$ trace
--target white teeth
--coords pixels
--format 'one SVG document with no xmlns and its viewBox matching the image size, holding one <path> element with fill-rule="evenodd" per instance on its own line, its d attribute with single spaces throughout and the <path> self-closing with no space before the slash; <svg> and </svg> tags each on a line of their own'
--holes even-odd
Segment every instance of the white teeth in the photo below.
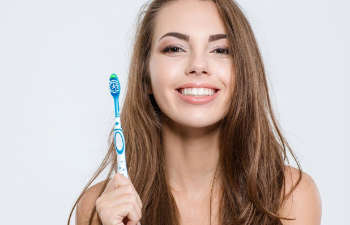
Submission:
<svg viewBox="0 0 350 225">
<path fill-rule="evenodd" d="M 181 94 L 185 95 L 198 96 L 211 96 L 215 93 L 214 89 L 204 88 L 182 88 L 184 89 L 180 89 Z"/>
</svg>

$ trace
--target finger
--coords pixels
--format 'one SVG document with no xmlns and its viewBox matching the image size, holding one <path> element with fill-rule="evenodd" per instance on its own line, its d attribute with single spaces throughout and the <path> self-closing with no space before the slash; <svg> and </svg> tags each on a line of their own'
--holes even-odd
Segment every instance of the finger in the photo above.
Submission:
<svg viewBox="0 0 350 225">
<path fill-rule="evenodd" d="M 107 193 L 112 191 L 122 185 L 126 185 L 129 181 L 123 175 L 119 173 L 116 173 L 109 181 L 103 193 Z"/>
<path fill-rule="evenodd" d="M 139 196 L 136 191 L 133 187 L 132 184 L 128 184 L 130 185 L 126 185 L 118 187 L 118 188 L 108 192 L 106 192 L 102 195 L 100 197 L 101 200 L 103 201 L 107 200 L 108 201 L 110 200 L 116 203 L 120 202 L 118 200 L 124 196 L 122 195 L 129 194 L 131 200 L 136 202 L 135 203 L 139 206 L 137 207 L 142 208 L 142 203 Z"/>
<path fill-rule="evenodd" d="M 138 192 L 137 191 L 132 183 L 130 185 L 137 198 L 138 199 L 136 199 L 140 207 L 141 209 L 142 207 L 142 202 Z"/>
<path fill-rule="evenodd" d="M 129 202 L 125 202 L 127 203 L 117 205 L 115 208 L 115 211 L 121 212 L 121 215 L 126 216 L 127 216 L 129 220 L 137 222 L 135 224 L 141 219 L 141 215 L 138 211 L 137 209 L 138 207 L 134 204 L 136 203 Z"/>
<path fill-rule="evenodd" d="M 132 184 L 128 184 L 130 185 L 127 185 L 119 187 L 120 190 L 124 192 L 133 194 L 134 201 L 137 203 L 140 208 L 142 208 L 142 202 L 139 196 L 139 195 L 136 190 Z"/>
<path fill-rule="evenodd" d="M 116 178 L 120 178 L 120 186 L 127 185 L 131 185 L 131 186 L 133 190 L 136 194 L 138 199 L 137 198 L 138 203 L 142 209 L 142 202 L 137 191 L 136 190 L 129 177 L 128 178 L 123 175 L 119 173 L 117 173 L 117 175 L 118 177 Z"/>
<path fill-rule="evenodd" d="M 118 180 L 118 184 L 123 185 L 131 184 L 132 183 L 129 177 L 125 177 L 123 174 L 119 173 L 116 174 Z"/>
<path fill-rule="evenodd" d="M 125 185 L 127 186 L 122 186 L 115 190 L 110 192 L 105 193 L 105 194 L 100 196 L 100 201 L 104 202 L 104 206 L 107 207 L 114 207 L 117 205 L 126 204 L 124 203 L 132 202 L 136 206 L 139 213 L 140 214 L 142 214 L 142 204 L 137 200 L 139 199 L 138 195 L 130 185 Z"/>
<path fill-rule="evenodd" d="M 142 207 L 137 200 L 137 196 L 135 196 L 135 193 L 131 193 L 127 191 L 120 192 L 120 190 L 117 191 L 119 192 L 113 192 L 107 193 L 105 197 L 106 199 L 110 199 L 112 201 L 109 203 L 109 207 L 113 207 L 117 205 L 120 205 L 130 203 L 134 204 L 137 211 L 140 216 L 142 215 Z M 123 188 L 125 187 L 121 187 L 119 189 Z"/>
<path fill-rule="evenodd" d="M 142 202 L 140 197 L 137 191 L 131 181 L 130 178 L 126 178 L 124 175 L 120 174 L 117 176 L 120 176 L 121 180 L 125 181 L 126 182 L 120 185 L 125 185 L 123 184 L 127 185 L 127 183 L 132 186 L 133 191 L 137 194 L 137 198 L 139 198 L 137 200 L 141 208 L 142 208 Z"/>
<path fill-rule="evenodd" d="M 139 206 L 141 209 L 143 205 L 138 193 L 131 182 L 130 178 L 127 178 L 123 175 L 119 173 L 116 173 L 114 177 L 110 180 L 105 189 L 103 193 L 103 194 L 106 193 L 113 191 L 113 190 L 121 188 L 122 186 L 127 186 L 127 188 L 122 188 L 122 192 L 129 190 L 130 192 L 134 191 L 137 197 L 137 201 L 139 205 Z"/>
<path fill-rule="evenodd" d="M 111 178 L 109 178 L 109 181 L 103 193 L 107 193 L 117 188 L 118 188 L 118 180 L 121 178 L 118 178 L 118 173 L 116 174 Z"/>
<path fill-rule="evenodd" d="M 137 202 L 140 208 L 142 208 L 142 202 L 138 193 L 132 183 L 128 183 L 130 184 L 124 186 L 120 186 L 118 189 L 122 192 L 128 193 L 126 192 L 133 193 L 134 193 L 136 198 L 136 202 Z"/>
<path fill-rule="evenodd" d="M 141 223 L 134 221 L 128 221 L 126 225 L 138 225 Z"/>
</svg>

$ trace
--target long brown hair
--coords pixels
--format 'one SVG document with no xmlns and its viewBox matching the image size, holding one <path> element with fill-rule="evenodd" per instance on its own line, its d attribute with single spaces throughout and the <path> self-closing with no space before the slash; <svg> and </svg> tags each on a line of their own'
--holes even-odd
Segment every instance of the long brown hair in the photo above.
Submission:
<svg viewBox="0 0 350 225">
<path fill-rule="evenodd" d="M 237 3 L 232 0 L 210 0 L 215 3 L 225 26 L 230 44 L 230 50 L 232 54 L 235 74 L 235 86 L 232 92 L 232 98 L 230 108 L 221 123 L 220 131 L 226 135 L 220 135 L 220 155 L 218 164 L 222 175 L 222 188 L 220 196 L 219 220 L 221 225 L 243 224 L 248 225 L 281 225 L 281 219 L 289 219 L 278 216 L 278 211 L 286 199 L 300 182 L 302 174 L 301 167 L 290 146 L 282 135 L 278 124 L 272 111 L 264 67 L 257 43 L 249 23 Z M 179 212 L 165 176 L 164 155 L 162 148 L 161 127 L 160 117 L 161 112 L 155 100 L 150 92 L 151 85 L 148 67 L 156 15 L 164 5 L 175 0 L 154 0 L 144 5 L 139 14 L 130 67 L 126 95 L 121 114 L 121 121 L 124 132 L 126 148 L 126 154 L 129 176 L 143 203 L 141 224 L 150 225 L 179 225 Z M 113 140 L 113 128 L 110 132 L 110 146 L 108 152 L 100 166 L 83 190 L 73 207 L 68 218 L 68 225 L 73 211 L 82 196 L 100 173 L 111 164 L 101 195 L 112 173 L 116 168 L 117 163 Z M 287 151 L 291 154 L 299 169 L 299 179 L 289 193 L 285 196 L 285 163 L 288 162 Z"/>
</svg>

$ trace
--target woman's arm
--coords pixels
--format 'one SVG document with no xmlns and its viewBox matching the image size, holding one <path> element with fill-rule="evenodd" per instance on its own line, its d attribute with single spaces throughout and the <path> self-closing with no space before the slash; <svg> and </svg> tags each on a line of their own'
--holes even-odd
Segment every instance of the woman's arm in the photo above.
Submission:
<svg viewBox="0 0 350 225">
<path fill-rule="evenodd" d="M 280 216 L 291 218 L 295 218 L 297 220 L 282 220 L 283 225 L 321 225 L 321 220 L 322 208 L 320 194 L 316 185 L 314 181 L 311 176 L 304 172 L 303 173 L 302 178 L 299 184 L 296 188 L 288 198 L 280 210 Z M 287 194 L 291 190 L 292 186 L 297 182 L 298 178 L 299 171 L 295 168 L 287 166 L 285 174 L 286 176 L 286 188 Z"/>
</svg>

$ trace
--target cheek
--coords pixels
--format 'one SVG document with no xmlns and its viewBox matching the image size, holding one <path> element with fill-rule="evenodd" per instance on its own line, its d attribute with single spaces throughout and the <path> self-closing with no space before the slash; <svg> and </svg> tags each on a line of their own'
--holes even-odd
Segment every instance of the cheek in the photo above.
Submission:
<svg viewBox="0 0 350 225">
<path fill-rule="evenodd" d="M 151 58 L 149 67 L 150 69 L 150 76 L 153 90 L 168 90 L 173 88 L 177 85 L 178 85 L 180 74 L 183 74 L 182 69 L 183 71 L 183 66 L 180 62 L 173 59 L 169 59 L 165 57 L 157 56 L 157 55 L 152 58 Z"/>
<path fill-rule="evenodd" d="M 164 79 L 163 81 L 162 76 L 164 69 L 164 65 L 163 63 L 159 63 L 158 59 L 153 56 L 151 56 L 149 65 L 150 77 L 152 88 L 153 94 L 159 93 L 158 92 L 158 88 L 164 85 Z"/>
<path fill-rule="evenodd" d="M 219 79 L 220 79 L 224 86 L 225 104 L 229 105 L 229 103 L 232 99 L 231 98 L 234 90 L 235 78 L 235 73 L 232 64 L 225 64 L 227 65 L 223 65 L 218 72 L 220 77 Z"/>
<path fill-rule="evenodd" d="M 216 74 L 221 78 L 219 78 L 225 86 L 225 88 L 232 88 L 234 80 L 234 72 L 232 64 L 228 61 L 222 61 L 224 62 L 217 63 L 215 68 Z"/>
</svg>

